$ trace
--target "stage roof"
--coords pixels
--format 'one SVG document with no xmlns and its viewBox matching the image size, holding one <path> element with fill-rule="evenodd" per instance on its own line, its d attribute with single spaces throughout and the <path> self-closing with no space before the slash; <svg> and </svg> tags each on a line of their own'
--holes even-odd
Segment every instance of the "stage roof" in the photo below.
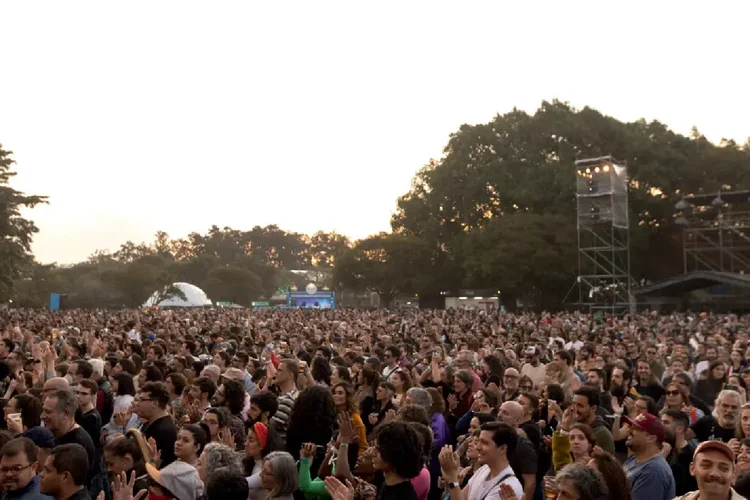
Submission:
<svg viewBox="0 0 750 500">
<path fill-rule="evenodd" d="M 667 279 L 636 290 L 634 292 L 636 296 L 672 296 L 679 295 L 686 292 L 718 285 L 727 285 L 740 287 L 750 289 L 750 276 L 736 273 L 705 271 L 696 271 L 691 273 L 675 276 Z"/>
</svg>

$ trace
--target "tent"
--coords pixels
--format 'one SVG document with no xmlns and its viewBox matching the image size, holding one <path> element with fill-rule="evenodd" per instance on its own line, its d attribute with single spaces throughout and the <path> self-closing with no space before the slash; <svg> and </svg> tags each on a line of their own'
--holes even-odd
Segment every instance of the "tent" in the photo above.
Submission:
<svg viewBox="0 0 750 500">
<path fill-rule="evenodd" d="M 172 296 L 163 300 L 159 300 L 161 293 L 160 289 L 154 292 L 144 305 L 146 307 L 201 307 L 212 306 L 212 302 L 204 291 L 198 287 L 188 283 L 178 282 L 171 285 L 181 290 L 185 297 L 184 299 L 178 296 Z"/>
</svg>

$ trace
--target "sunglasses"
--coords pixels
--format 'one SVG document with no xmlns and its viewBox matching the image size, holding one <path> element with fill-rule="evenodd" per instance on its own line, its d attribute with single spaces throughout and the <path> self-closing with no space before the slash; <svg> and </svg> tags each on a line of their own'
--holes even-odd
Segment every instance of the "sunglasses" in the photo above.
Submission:
<svg viewBox="0 0 750 500">
<path fill-rule="evenodd" d="M 669 396 L 676 396 L 680 395 L 680 392 L 678 391 L 668 391 L 665 393 Z"/>
</svg>

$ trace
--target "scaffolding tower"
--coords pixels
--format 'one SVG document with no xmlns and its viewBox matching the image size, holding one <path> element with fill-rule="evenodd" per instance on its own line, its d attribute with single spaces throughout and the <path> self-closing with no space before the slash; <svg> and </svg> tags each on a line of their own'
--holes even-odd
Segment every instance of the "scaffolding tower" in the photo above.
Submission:
<svg viewBox="0 0 750 500">
<path fill-rule="evenodd" d="M 631 292 L 632 280 L 630 273 L 630 248 L 627 167 L 612 157 L 607 156 L 576 161 L 577 181 L 576 197 L 577 201 L 577 219 L 579 275 L 577 279 L 579 307 L 590 312 L 609 312 L 613 314 L 623 314 L 634 309 L 634 300 Z"/>
</svg>

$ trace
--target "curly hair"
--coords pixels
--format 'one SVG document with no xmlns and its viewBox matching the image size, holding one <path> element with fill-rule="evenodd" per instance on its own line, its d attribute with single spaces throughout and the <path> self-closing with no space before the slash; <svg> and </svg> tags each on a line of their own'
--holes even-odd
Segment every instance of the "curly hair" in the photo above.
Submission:
<svg viewBox="0 0 750 500">
<path fill-rule="evenodd" d="M 600 472 L 603 477 L 609 492 L 608 496 L 608 500 L 633 500 L 632 494 L 629 481 L 621 465 L 614 456 L 608 453 L 594 453 L 593 460 L 596 469 Z"/>
<path fill-rule="evenodd" d="M 399 476 L 410 479 L 418 476 L 422 468 L 422 442 L 418 433 L 410 423 L 395 421 L 380 425 L 375 431 L 374 435 L 376 444 L 376 449 L 382 460 L 388 464 Z"/>
<path fill-rule="evenodd" d="M 323 356 L 318 356 L 313 359 L 313 362 L 311 368 L 311 373 L 315 382 L 322 383 L 326 385 L 330 385 L 332 372 L 329 362 Z"/>
<path fill-rule="evenodd" d="M 211 442 L 206 445 L 201 455 L 201 460 L 206 473 L 206 477 L 210 477 L 218 469 L 224 467 L 228 467 L 232 470 L 242 473 L 243 469 L 241 455 L 236 452 L 223 443 Z"/>
<path fill-rule="evenodd" d="M 226 402 L 225 404 L 233 415 L 241 415 L 242 413 L 245 402 L 245 391 L 244 384 L 236 380 L 227 379 L 223 382 L 224 396 Z"/>
<path fill-rule="evenodd" d="M 358 405 L 356 403 L 355 398 L 355 394 L 353 386 L 349 382 L 343 381 L 334 385 L 331 389 L 332 395 L 336 388 L 341 387 L 345 392 L 346 396 L 345 407 L 345 411 L 351 414 L 359 413 Z"/>
<path fill-rule="evenodd" d="M 602 473 L 595 469 L 591 469 L 582 464 L 576 463 L 571 463 L 566 466 L 557 474 L 556 479 L 558 484 L 563 481 L 568 480 L 572 481 L 577 492 L 580 500 L 598 500 L 612 497 L 608 495 L 608 487 Z M 621 473 L 624 477 L 624 473 L 621 468 Z"/>
<path fill-rule="evenodd" d="M 313 442 L 319 445 L 326 445 L 331 439 L 336 422 L 336 411 L 330 390 L 326 387 L 316 384 L 305 389 L 300 393 L 292 409 L 289 419 L 287 434 L 287 448 L 297 460 L 302 443 Z"/>
</svg>

